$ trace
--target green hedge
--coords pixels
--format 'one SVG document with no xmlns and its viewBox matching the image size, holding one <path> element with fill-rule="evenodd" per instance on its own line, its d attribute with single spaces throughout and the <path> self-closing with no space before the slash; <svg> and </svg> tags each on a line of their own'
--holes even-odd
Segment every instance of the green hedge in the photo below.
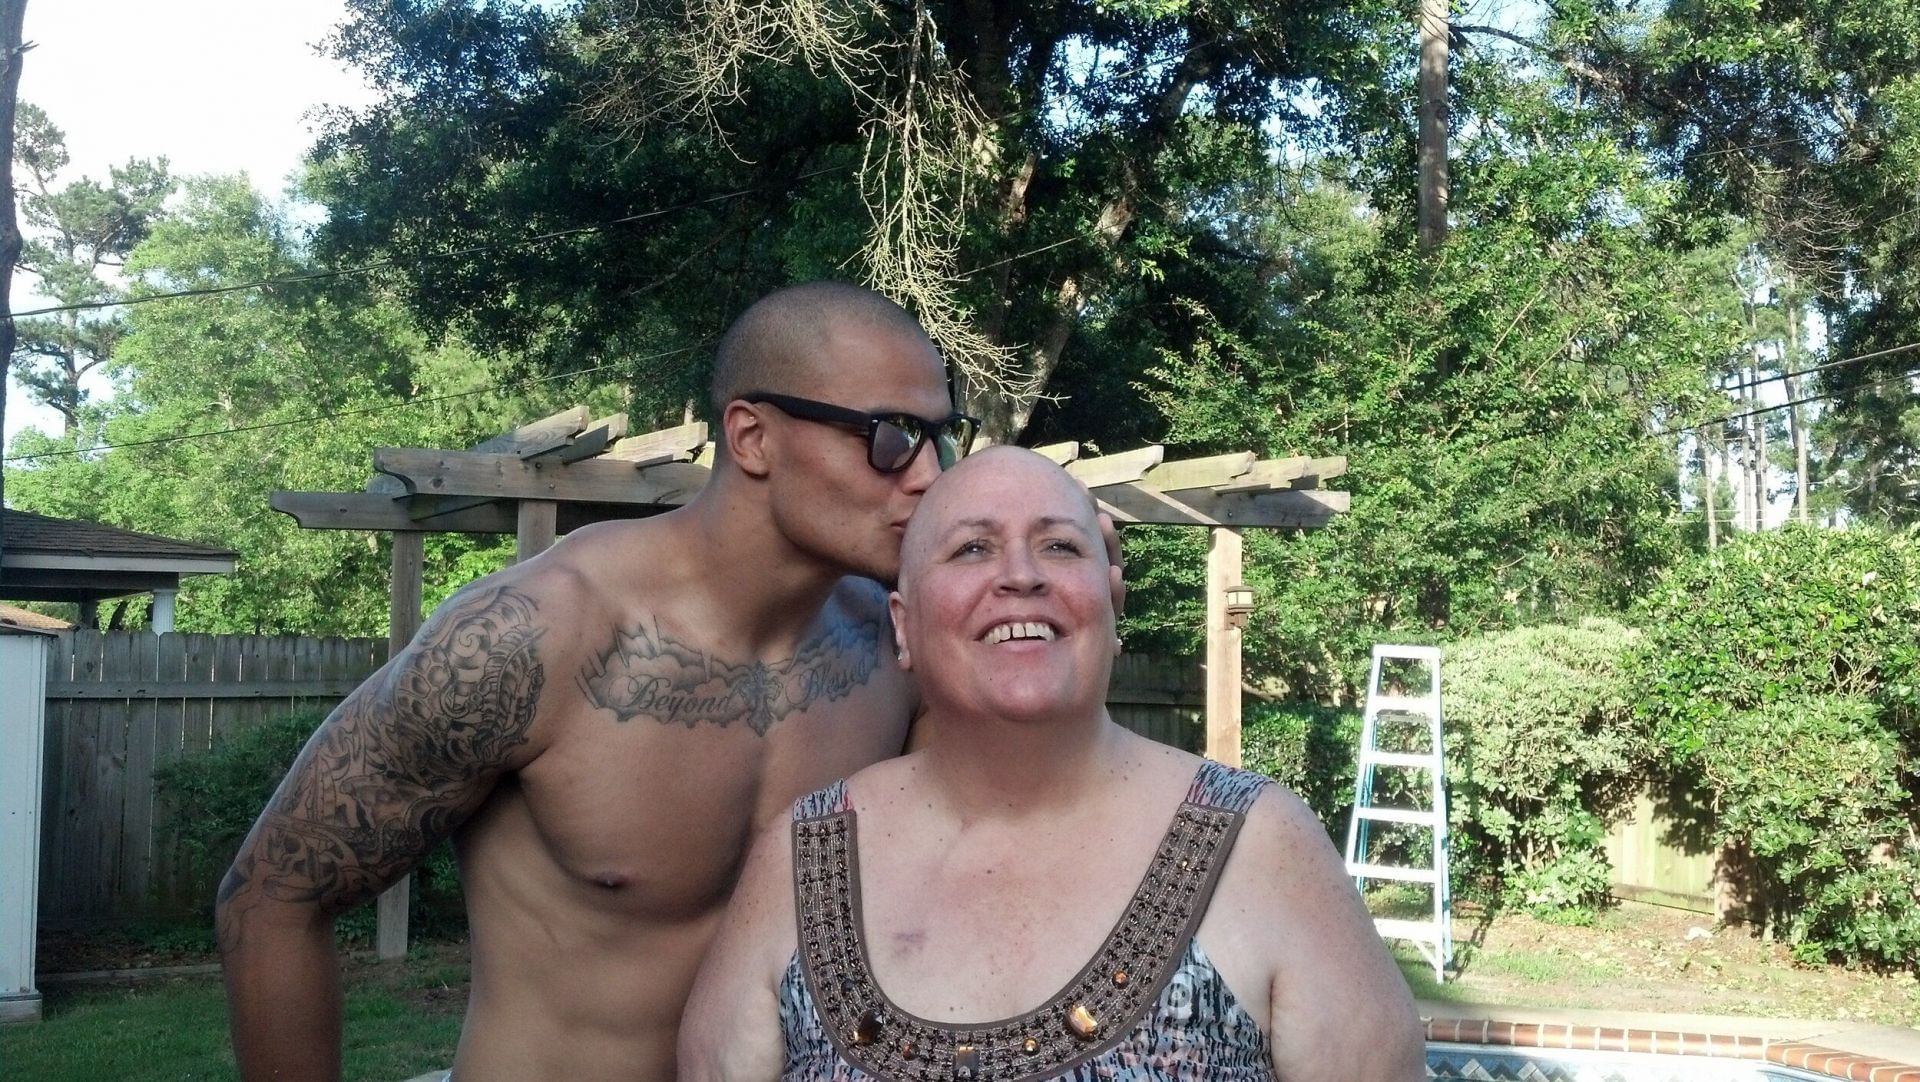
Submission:
<svg viewBox="0 0 1920 1082">
<path fill-rule="evenodd" d="M 305 743 L 324 718 L 318 713 L 305 711 L 234 732 L 211 752 L 170 762 L 155 772 L 164 828 L 181 841 L 194 880 L 196 909 L 210 912 L 217 887 L 240 844 Z M 410 897 L 409 931 L 413 935 L 448 939 L 465 934 L 464 911 L 452 848 L 443 842 L 416 871 Z M 374 907 L 367 906 L 341 917 L 337 926 L 342 937 L 357 944 L 371 942 L 376 922 Z"/>
<path fill-rule="evenodd" d="M 1602 851 L 1607 824 L 1630 801 L 1652 744 L 1631 710 L 1622 656 L 1637 633 L 1614 621 L 1588 620 L 1574 626 L 1531 627 L 1470 639 L 1446 647 L 1442 668 L 1452 872 L 1455 891 L 1512 903 L 1543 914 L 1583 914 L 1607 902 L 1610 874 Z M 1250 705 L 1243 732 L 1243 762 L 1299 791 L 1343 844 L 1350 815 L 1361 719 L 1356 709 L 1292 703 Z M 1425 800 L 1417 771 L 1380 770 L 1375 783 L 1376 800 L 1414 806 Z M 1399 858 L 1423 863 L 1424 854 L 1398 853 Z"/>
<path fill-rule="evenodd" d="M 1884 967 L 1920 966 L 1920 686 L 1920 540 L 1912 533 L 1860 527 L 1841 530 L 1790 528 L 1738 537 L 1725 547 L 1675 567 L 1637 609 L 1646 633 L 1634 658 L 1640 707 L 1676 772 L 1703 785 L 1715 807 L 1718 840 L 1749 853 L 1760 873 L 1759 917 L 1804 957 Z"/>
<path fill-rule="evenodd" d="M 1603 851 L 1608 825 L 1630 805 L 1654 749 L 1646 725 L 1631 708 L 1632 691 L 1624 659 L 1638 633 L 1617 622 L 1592 617 L 1573 625 L 1543 625 L 1470 638 L 1447 647 L 1442 668 L 1450 786 L 1449 809 L 1462 876 L 1496 891 L 1504 901 L 1540 914 L 1582 914 L 1609 904 L 1611 872 Z"/>
</svg>

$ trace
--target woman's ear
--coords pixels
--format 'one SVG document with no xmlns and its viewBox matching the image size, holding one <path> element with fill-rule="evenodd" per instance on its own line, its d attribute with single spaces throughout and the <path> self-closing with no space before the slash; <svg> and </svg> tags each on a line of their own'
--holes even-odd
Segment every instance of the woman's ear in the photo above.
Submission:
<svg viewBox="0 0 1920 1082">
<path fill-rule="evenodd" d="M 759 412 L 750 404 L 739 399 L 728 403 L 721 417 L 722 437 L 729 456 L 742 472 L 757 478 L 766 476 L 768 472 L 768 441 L 770 430 Z"/>
<path fill-rule="evenodd" d="M 896 651 L 896 662 L 902 671 L 912 671 L 911 655 L 907 645 L 903 627 L 905 611 L 905 603 L 900 592 L 896 590 L 889 593 L 888 602 L 890 620 Z"/>
</svg>

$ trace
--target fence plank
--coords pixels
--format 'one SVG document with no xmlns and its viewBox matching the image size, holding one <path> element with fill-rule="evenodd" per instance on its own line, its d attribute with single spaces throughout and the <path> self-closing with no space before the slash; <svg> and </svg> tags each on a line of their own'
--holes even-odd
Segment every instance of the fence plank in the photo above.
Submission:
<svg viewBox="0 0 1920 1082">
<path fill-rule="evenodd" d="M 100 754 L 101 703 L 91 700 L 72 712 L 67 744 L 68 786 L 61 814 L 67 828 L 61 851 L 60 897 L 64 911 L 80 916 L 90 916 L 90 870 L 97 866 L 99 855 L 99 810 L 96 764 Z M 79 681 L 100 679 L 104 642 L 99 632 L 83 628 L 75 632 L 74 678 Z"/>
<path fill-rule="evenodd" d="M 156 728 L 158 705 L 152 698 L 130 701 L 126 740 L 126 769 L 122 780 L 123 808 L 121 822 L 120 857 L 121 872 L 115 906 L 145 906 L 151 886 L 152 852 L 154 836 L 154 768 L 156 757 Z M 131 652 L 131 675 L 151 680 L 157 675 L 158 635 L 144 631 L 129 633 Z"/>
<path fill-rule="evenodd" d="M 244 668 L 245 640 L 238 637 L 221 636 L 214 641 L 212 679 L 219 683 L 238 684 L 243 680 Z M 238 725 L 252 718 L 251 704 L 240 700 L 222 699 L 211 701 L 211 747 L 216 748 L 223 745 L 228 734 Z"/>
<path fill-rule="evenodd" d="M 211 748 L 213 737 L 213 702 L 209 700 L 183 700 L 183 728 L 182 755 L 204 754 Z M 183 680 L 210 682 L 217 665 L 218 645 L 215 636 L 196 633 L 185 636 Z"/>
<path fill-rule="evenodd" d="M 87 893 L 91 909 L 104 915 L 113 911 L 123 867 L 123 823 L 126 799 L 126 772 L 128 757 L 128 733 L 133 703 L 123 699 L 101 701 L 100 710 L 99 751 L 94 760 L 97 844 L 96 857 L 92 865 Z M 130 670 L 133 662 L 132 642 L 125 632 L 110 632 L 103 634 L 101 675 L 104 679 Z"/>
<path fill-rule="evenodd" d="M 64 859 L 68 826 L 65 813 L 67 754 L 73 703 L 49 703 L 46 711 L 45 752 L 41 817 L 40 878 L 38 907 L 43 915 L 57 908 L 62 898 Z M 49 650 L 48 678 L 70 679 L 74 652 L 71 634 L 62 634 Z"/>
<path fill-rule="evenodd" d="M 166 829 L 166 809 L 156 802 L 154 817 L 160 827 L 152 845 L 152 881 L 157 885 L 152 896 L 156 906 L 165 911 L 184 906 L 186 899 L 178 888 L 183 862 L 177 831 Z M 178 759 L 183 754 L 187 707 L 184 698 L 170 697 L 155 700 L 155 750 L 154 763 L 156 770 Z M 158 636 L 156 682 L 183 680 L 186 673 L 186 636 L 177 633 Z"/>
<path fill-rule="evenodd" d="M 265 678 L 269 679 L 272 670 L 270 640 L 257 637 L 242 638 L 240 681 L 249 683 Z M 236 712 L 235 728 L 259 725 L 274 713 L 273 703 L 262 699 L 254 698 L 249 700 L 244 708 Z"/>
</svg>

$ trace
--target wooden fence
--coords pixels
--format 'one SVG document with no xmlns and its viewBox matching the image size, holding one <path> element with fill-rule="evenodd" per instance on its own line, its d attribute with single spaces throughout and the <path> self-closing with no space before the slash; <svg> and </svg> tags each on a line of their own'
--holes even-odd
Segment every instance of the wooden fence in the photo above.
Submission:
<svg viewBox="0 0 1920 1082">
<path fill-rule="evenodd" d="M 302 709 L 328 710 L 384 662 L 386 640 L 79 631 L 62 634 L 49 650 L 39 912 L 43 926 L 73 926 L 177 911 L 197 892 L 174 845 L 157 833 L 154 770 L 170 760 L 206 752 L 229 733 Z"/>
<path fill-rule="evenodd" d="M 1704 828 L 1688 823 L 1648 793 L 1639 794 L 1629 817 L 1613 826 L 1605 840 L 1605 851 L 1612 869 L 1614 895 L 1709 914 L 1715 913 L 1715 853 Z"/>
<path fill-rule="evenodd" d="M 301 710 L 328 710 L 386 660 L 385 639 L 290 638 L 78 631 L 62 635 L 49 650 L 39 916 L 44 927 L 80 927 L 146 917 L 180 915 L 191 899 L 207 895 L 156 820 L 155 769 L 172 759 L 205 753 L 229 733 Z M 1204 683 L 1198 663 L 1126 655 L 1117 660 L 1109 704 L 1116 721 L 1157 740 L 1196 751 L 1203 740 Z"/>
</svg>

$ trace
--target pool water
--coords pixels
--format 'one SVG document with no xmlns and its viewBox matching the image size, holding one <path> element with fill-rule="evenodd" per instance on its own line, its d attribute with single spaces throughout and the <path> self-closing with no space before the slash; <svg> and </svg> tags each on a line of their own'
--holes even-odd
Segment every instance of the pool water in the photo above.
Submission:
<svg viewBox="0 0 1920 1082">
<path fill-rule="evenodd" d="M 1799 1070 L 1763 1061 L 1727 1058 L 1549 1049 L 1524 1049 L 1516 1047 L 1429 1043 L 1427 1055 L 1429 1077 L 1439 1082 L 1832 1082 L 1832 1076 Z"/>
</svg>

